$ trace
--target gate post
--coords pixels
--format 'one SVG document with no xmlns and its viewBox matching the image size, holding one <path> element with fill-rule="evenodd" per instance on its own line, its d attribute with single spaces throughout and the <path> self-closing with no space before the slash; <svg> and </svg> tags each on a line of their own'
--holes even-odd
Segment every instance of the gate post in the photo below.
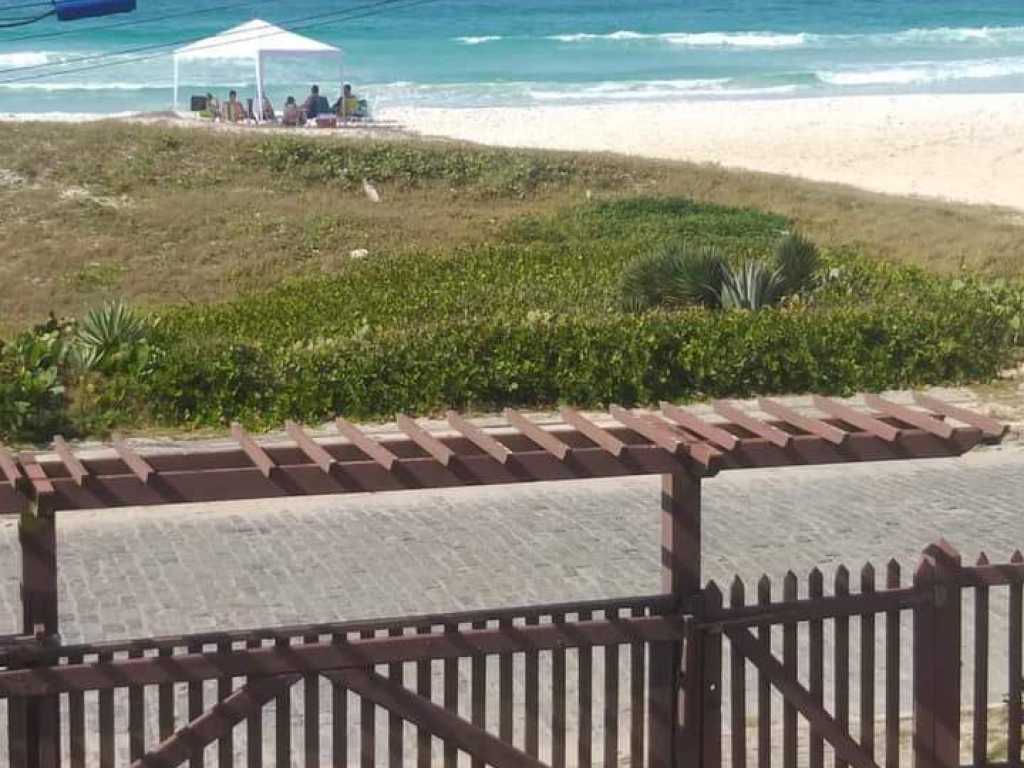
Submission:
<svg viewBox="0 0 1024 768">
<path fill-rule="evenodd" d="M 686 643 L 687 673 L 684 679 L 685 697 L 680 707 L 680 676 L 684 649 L 677 643 L 651 643 L 650 688 L 648 694 L 648 768 L 695 768 L 700 754 L 700 735 L 699 720 L 701 684 L 697 648 L 692 641 L 699 632 L 689 632 Z M 701 587 L 701 479 L 688 471 L 662 475 L 661 510 L 662 543 L 661 548 L 662 591 L 672 596 L 673 612 L 692 611 Z M 685 728 L 679 720 L 685 708 Z"/>
<path fill-rule="evenodd" d="M 914 578 L 915 587 L 930 594 L 931 600 L 915 606 L 913 629 L 913 732 L 914 768 L 959 768 L 960 733 L 961 653 L 961 590 L 959 576 L 961 557 L 947 542 L 942 540 L 926 549 Z"/>
<path fill-rule="evenodd" d="M 23 634 L 35 636 L 40 629 L 46 642 L 58 633 L 58 604 L 55 515 L 48 495 L 37 495 L 29 510 L 20 516 L 18 531 L 22 563 L 21 596 L 23 615 Z M 24 734 L 27 768 L 59 768 L 60 761 L 59 696 L 35 697 L 24 700 Z M 44 667 L 51 662 L 48 658 L 33 663 Z"/>
</svg>

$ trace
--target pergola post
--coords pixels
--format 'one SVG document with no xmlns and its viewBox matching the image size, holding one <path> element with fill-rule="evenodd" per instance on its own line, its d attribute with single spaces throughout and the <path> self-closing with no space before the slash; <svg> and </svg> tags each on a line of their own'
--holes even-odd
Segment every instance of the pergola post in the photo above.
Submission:
<svg viewBox="0 0 1024 768">
<path fill-rule="evenodd" d="M 700 700 L 699 649 L 695 633 L 689 633 L 685 645 L 686 665 L 683 669 L 683 648 L 677 643 L 651 643 L 650 686 L 648 701 L 649 745 L 648 763 L 650 768 L 670 768 L 694 765 L 699 756 L 700 733 L 698 719 Z M 695 475 L 684 471 L 662 476 L 661 507 L 661 558 L 662 590 L 673 597 L 673 610 L 677 612 L 692 611 L 701 586 L 701 479 Z M 680 694 L 684 694 L 680 707 Z"/>
<path fill-rule="evenodd" d="M 18 527 L 22 563 L 21 596 L 23 615 L 23 634 L 51 638 L 58 633 L 58 607 L 55 515 L 49 495 L 37 495 L 29 510 L 22 514 Z M 24 710 L 23 733 L 27 768 L 56 768 L 60 765 L 59 700 L 57 696 L 30 698 L 19 704 Z M 49 664 L 47 659 L 35 663 Z"/>
</svg>

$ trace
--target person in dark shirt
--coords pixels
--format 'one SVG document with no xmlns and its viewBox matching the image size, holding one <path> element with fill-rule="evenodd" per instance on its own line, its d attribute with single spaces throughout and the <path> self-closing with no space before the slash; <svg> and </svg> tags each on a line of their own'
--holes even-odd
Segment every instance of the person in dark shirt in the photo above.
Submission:
<svg viewBox="0 0 1024 768">
<path fill-rule="evenodd" d="M 326 97 L 320 95 L 318 85 L 314 84 L 311 88 L 310 94 L 302 105 L 302 109 L 306 115 L 307 119 L 314 119 L 321 114 L 325 114 L 330 112 L 330 106 Z"/>
</svg>

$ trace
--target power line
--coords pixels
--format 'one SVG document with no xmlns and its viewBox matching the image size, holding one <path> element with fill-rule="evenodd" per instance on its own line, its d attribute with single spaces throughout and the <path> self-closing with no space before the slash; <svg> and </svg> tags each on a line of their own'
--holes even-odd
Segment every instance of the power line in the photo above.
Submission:
<svg viewBox="0 0 1024 768">
<path fill-rule="evenodd" d="M 39 15 L 14 21 L 8 21 L 0 23 L 0 29 L 4 29 L 15 28 L 35 23 L 48 17 L 56 14 L 56 10 L 50 10 Z"/>
<path fill-rule="evenodd" d="M 0 4 L 0 11 L 18 10 L 19 9 L 45 7 L 52 7 L 53 3 L 51 2 L 39 2 L 38 0 L 34 2 L 12 5 Z"/>
<path fill-rule="evenodd" d="M 43 77 L 70 74 L 123 64 L 127 64 L 159 58 L 169 52 L 165 49 L 197 42 L 203 38 L 188 38 L 169 42 L 157 43 L 106 53 L 82 56 L 55 63 L 51 62 L 1 69 L 0 73 L 15 72 L 62 67 L 81 62 L 97 62 L 80 67 L 0 80 L 0 84 L 39 79 Z M 439 0 L 376 0 L 371 2 L 344 10 L 311 15 L 283 22 L 282 26 L 294 29 L 304 29 L 328 19 L 338 22 L 375 15 L 378 9 L 409 2 L 408 8 Z M 275 34 L 275 32 L 260 32 L 251 35 L 232 37 L 231 42 L 235 43 L 258 39 Z M 112 61 L 106 60 L 154 50 L 161 50 L 157 54 Z M 194 50 L 220 47 L 224 43 L 212 43 Z M 367 9 L 366 13 L 353 16 L 347 14 Z"/>
<path fill-rule="evenodd" d="M 278 0 L 248 0 L 244 2 L 214 6 L 183 12 L 148 18 L 135 18 L 119 22 L 94 26 L 84 29 L 65 29 L 54 31 L 17 36 L 3 39 L 5 43 L 17 42 L 29 40 L 50 38 L 86 32 L 101 32 L 112 29 L 127 27 L 170 20 L 219 11 L 225 11 L 253 5 L 260 5 Z M 0 72 L 12 71 L 8 69 Z"/>
</svg>

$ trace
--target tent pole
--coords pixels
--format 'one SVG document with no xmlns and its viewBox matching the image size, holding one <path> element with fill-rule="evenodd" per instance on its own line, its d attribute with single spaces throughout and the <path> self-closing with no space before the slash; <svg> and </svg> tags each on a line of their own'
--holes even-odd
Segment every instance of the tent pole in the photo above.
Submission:
<svg viewBox="0 0 1024 768">
<path fill-rule="evenodd" d="M 256 58 L 256 86 L 255 113 L 254 117 L 258 123 L 263 123 L 263 108 L 263 55 L 261 51 Z"/>
<path fill-rule="evenodd" d="M 179 88 L 179 60 L 177 56 L 173 56 L 173 109 L 177 112 L 179 104 L 178 96 Z"/>
</svg>

